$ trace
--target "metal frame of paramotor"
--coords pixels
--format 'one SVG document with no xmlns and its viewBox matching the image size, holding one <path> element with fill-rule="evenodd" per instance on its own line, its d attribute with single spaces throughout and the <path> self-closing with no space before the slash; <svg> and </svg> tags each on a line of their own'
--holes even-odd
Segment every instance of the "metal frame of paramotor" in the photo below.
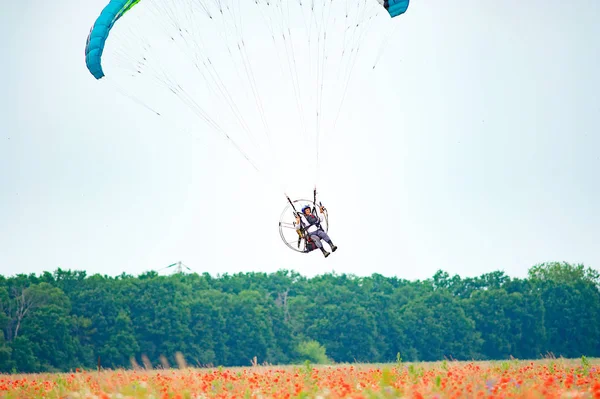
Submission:
<svg viewBox="0 0 600 399">
<path fill-rule="evenodd" d="M 298 199 L 293 201 L 286 206 L 281 214 L 279 222 L 279 229 L 280 235 L 284 243 L 291 249 L 297 252 L 306 253 L 306 241 L 304 237 L 299 237 L 299 236 L 296 230 L 296 224 L 295 220 L 296 212 L 300 213 L 300 210 L 306 205 L 310 206 L 313 213 L 317 213 L 321 215 L 317 205 L 315 205 L 314 201 L 303 199 Z M 329 222 L 327 209 L 324 209 L 323 216 L 323 222 L 321 222 L 321 226 L 325 232 L 328 232 Z M 290 235 L 286 238 L 286 231 Z"/>
</svg>

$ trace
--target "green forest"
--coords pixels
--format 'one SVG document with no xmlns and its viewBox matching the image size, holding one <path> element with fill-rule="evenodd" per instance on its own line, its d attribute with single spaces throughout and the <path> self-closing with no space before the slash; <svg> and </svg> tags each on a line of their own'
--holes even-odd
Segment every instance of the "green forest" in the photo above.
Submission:
<svg viewBox="0 0 600 399">
<path fill-rule="evenodd" d="M 129 367 L 136 364 L 156 367 L 176 364 L 179 352 L 190 366 L 250 366 L 252 362 L 274 364 L 341 362 L 375 362 L 454 360 L 534 359 L 549 356 L 563 357 L 600 356 L 600 279 L 598 271 L 583 265 L 556 262 L 539 264 L 530 268 L 526 278 L 512 278 L 499 271 L 466 278 L 439 271 L 429 279 L 413 281 L 373 274 L 367 277 L 330 273 L 308 278 L 293 271 L 283 270 L 273 273 L 246 273 L 218 275 L 176 273 L 164 276 L 152 271 L 136 276 L 124 274 L 117 276 L 87 275 L 82 271 L 57 271 L 0 278 L 0 372 L 68 371 L 78 369 Z"/>
</svg>

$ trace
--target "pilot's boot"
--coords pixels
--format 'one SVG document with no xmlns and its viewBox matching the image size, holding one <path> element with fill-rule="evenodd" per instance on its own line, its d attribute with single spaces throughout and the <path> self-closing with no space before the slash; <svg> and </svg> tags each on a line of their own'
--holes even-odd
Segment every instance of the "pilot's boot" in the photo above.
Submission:
<svg viewBox="0 0 600 399">
<path fill-rule="evenodd" d="M 333 241 L 329 241 L 328 244 L 330 245 L 332 252 L 335 252 L 337 250 L 337 246 L 336 246 L 331 242 Z"/>
</svg>

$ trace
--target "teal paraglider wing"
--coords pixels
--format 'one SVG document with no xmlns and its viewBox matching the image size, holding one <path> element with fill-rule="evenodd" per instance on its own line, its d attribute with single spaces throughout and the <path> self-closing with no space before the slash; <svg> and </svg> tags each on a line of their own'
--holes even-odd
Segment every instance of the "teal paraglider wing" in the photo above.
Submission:
<svg viewBox="0 0 600 399">
<path fill-rule="evenodd" d="M 378 0 L 388 12 L 392 18 L 393 18 L 402 14 L 405 13 L 408 8 L 409 4 L 409 0 Z"/>
<path fill-rule="evenodd" d="M 112 27 L 117 20 L 141 0 L 111 0 L 108 4 L 102 11 L 92 27 L 88 36 L 85 51 L 86 65 L 91 74 L 97 79 L 100 79 L 105 75 L 102 69 L 101 60 L 106 40 Z"/>
</svg>

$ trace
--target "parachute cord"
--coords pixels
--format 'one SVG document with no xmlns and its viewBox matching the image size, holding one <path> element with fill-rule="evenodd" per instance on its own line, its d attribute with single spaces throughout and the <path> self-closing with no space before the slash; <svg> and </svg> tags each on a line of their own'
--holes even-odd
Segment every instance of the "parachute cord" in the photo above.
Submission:
<svg viewBox="0 0 600 399">
<path fill-rule="evenodd" d="M 184 42 L 201 61 L 206 68 L 213 83 L 217 88 L 223 98 L 230 108 L 236 119 L 246 134 L 252 145 L 258 149 L 258 145 L 256 143 L 249 127 L 246 121 L 229 91 L 224 84 L 218 71 L 216 70 L 209 57 L 205 55 L 203 50 L 204 44 L 200 36 L 195 34 L 195 40 L 188 41 L 180 31 L 180 35 Z M 196 69 L 203 77 L 207 83 L 211 84 L 198 65 L 198 61 L 187 52 L 183 52 L 189 57 Z M 191 19 L 192 15 L 187 15 L 191 27 L 196 27 Z M 227 38 L 220 35 L 227 44 L 228 42 Z M 220 2 L 216 5 L 221 8 Z M 211 23 L 215 20 L 211 17 Z"/>
<path fill-rule="evenodd" d="M 217 0 L 222 15 L 229 14 L 235 31 L 232 35 L 234 42 L 240 52 L 241 62 L 242 63 L 252 91 L 256 105 L 259 111 L 265 130 L 265 134 L 267 137 L 270 150 L 269 155 L 270 163 L 277 163 L 275 158 L 271 140 L 270 129 L 265 116 L 265 112 L 248 55 L 246 51 L 245 44 L 243 38 L 243 28 L 241 22 L 241 16 L 239 17 L 240 21 L 237 21 L 236 10 L 235 6 L 228 6 L 222 7 L 220 0 Z M 223 83 L 218 71 L 210 61 L 207 57 L 207 59 L 222 89 L 230 99 L 236 111 L 240 114 L 240 118 L 244 120 L 228 90 Z M 283 185 L 280 179 L 267 172 L 269 176 L 268 180 L 264 173 L 259 173 L 266 183 L 283 191 Z M 231 60 L 235 62 L 233 55 L 230 50 L 229 53 Z M 228 41 L 221 33 L 221 37 L 227 42 Z M 257 172 L 261 172 L 255 165 L 254 167 Z M 230 33 L 229 30 L 225 30 L 225 34 Z M 238 150 L 244 155 L 246 154 L 240 149 Z M 235 143 L 231 140 L 234 145 L 239 148 Z M 241 79 L 239 72 L 237 76 Z M 247 127 L 245 120 L 243 124 Z M 231 25 L 227 27 L 231 30 Z M 254 140 L 250 137 L 253 144 Z M 224 18 L 225 23 L 228 21 Z"/>
<path fill-rule="evenodd" d="M 238 7 L 240 0 L 183 0 L 177 1 L 147 0 L 154 6 L 149 8 L 156 18 L 145 19 L 143 23 L 152 32 L 147 39 L 138 38 L 138 43 L 157 46 L 153 49 L 140 46 L 123 52 L 125 61 L 130 61 L 125 71 L 132 84 L 160 83 L 160 92 L 163 85 L 191 109 L 186 112 L 194 125 L 194 114 L 227 139 L 261 176 L 271 162 L 282 161 L 283 155 L 274 152 L 273 145 L 278 145 L 280 137 L 271 133 L 277 123 L 267 119 L 266 110 L 271 111 L 264 89 L 259 83 L 263 70 L 256 70 L 255 58 L 251 58 L 251 40 L 242 35 L 249 23 L 242 19 L 244 5 Z M 343 91 L 335 120 L 337 124 L 358 57 L 358 51 L 364 32 L 364 24 L 352 23 L 361 19 L 369 7 L 367 0 L 359 0 L 356 6 L 349 6 L 346 0 L 346 8 L 352 8 L 349 14 L 343 15 L 344 1 L 340 0 L 340 19 L 335 19 L 335 9 L 338 3 L 331 0 L 290 0 L 284 5 L 281 0 L 254 0 L 262 15 L 271 22 L 269 26 L 275 48 L 280 50 L 278 33 L 280 25 L 292 85 L 306 141 L 306 156 L 310 159 L 316 159 L 314 180 L 315 186 L 319 180 L 321 165 L 320 159 L 327 155 L 323 143 L 339 98 Z M 202 43 L 203 26 L 208 25 L 212 28 L 214 24 L 222 24 L 222 28 L 217 30 L 214 40 L 223 39 L 236 68 L 231 71 L 232 82 L 222 80 L 229 69 L 219 67 L 220 56 L 212 56 L 212 36 Z M 187 74 L 166 74 L 170 62 L 178 57 L 179 49 L 193 60 Z M 333 46 L 339 39 L 333 29 L 338 23 L 343 24 L 338 36 L 344 36 L 341 64 L 344 73 L 330 76 L 338 81 L 331 83 L 329 74 L 334 73 L 338 62 L 326 57 L 333 54 L 338 55 L 338 49 Z M 176 57 L 171 59 L 151 58 L 159 53 L 163 41 L 154 40 L 153 34 L 160 33 L 160 28 L 167 33 L 164 43 Z M 301 64 L 304 44 L 304 33 L 294 30 L 295 26 L 302 29 L 302 22 L 308 38 L 308 56 L 316 60 L 316 64 L 309 63 L 306 76 Z M 241 88 L 246 92 L 233 97 L 234 90 L 228 83 L 235 84 L 234 71 L 242 81 Z M 286 181 L 284 172 L 279 169 L 265 172 L 278 181 Z M 155 110 L 136 97 L 119 91 L 134 102 L 157 114 Z M 161 112 L 169 112 L 170 117 L 177 115 L 177 111 L 166 104 L 164 108 L 159 106 Z M 257 147 L 257 152 L 253 153 L 253 147 L 248 148 L 246 138 L 237 123 L 244 129 L 253 145 Z M 285 111 L 289 111 L 291 117 L 295 114 L 290 93 Z M 287 80 L 282 55 L 277 52 L 283 79 Z M 244 112 L 246 104 L 250 111 L 257 109 L 260 115 L 247 116 Z M 156 108 L 161 98 L 143 99 Z M 316 85 L 311 89 L 304 81 L 306 77 L 314 81 L 316 76 Z M 135 35 L 118 44 L 135 43 Z M 198 85 L 203 83 L 199 75 L 206 81 L 208 92 Z M 297 11 L 301 11 L 298 25 L 294 26 Z M 296 134 L 299 130 L 297 125 L 288 131 Z M 127 16 L 135 17 L 142 15 L 135 11 Z M 210 102 L 206 106 L 200 101 L 206 97 Z M 333 24 L 329 27 L 330 15 L 334 15 Z M 243 79 L 242 64 L 248 80 Z M 265 129 L 263 136 L 260 122 L 259 116 Z M 223 54 L 223 62 L 227 63 L 227 54 Z M 310 119 L 316 114 L 316 123 Z M 289 138 L 297 142 L 298 138 L 293 136 Z M 140 89 L 153 89 L 149 85 Z M 316 94 L 316 107 L 312 101 Z M 310 108 L 316 111 L 303 113 Z M 268 146 L 263 138 L 269 138 Z M 334 102 L 329 98 L 335 94 Z M 254 96 L 255 108 L 250 90 Z M 262 160 L 259 155 L 267 155 Z M 234 49 L 237 44 L 239 53 Z M 299 64 L 295 59 L 299 55 Z M 376 62 L 381 55 L 380 50 Z M 198 99 L 191 96 L 198 95 Z"/>
<path fill-rule="evenodd" d="M 200 43 L 188 39 L 189 35 L 196 36 L 180 25 L 178 15 L 182 15 L 182 19 L 187 19 L 190 23 L 190 27 L 194 32 L 193 9 L 191 1 L 187 1 L 188 10 L 183 10 L 173 4 L 159 4 L 151 0 L 148 4 L 146 9 L 155 17 L 159 25 L 165 33 L 176 45 L 183 54 L 188 57 L 199 73 L 215 94 L 220 93 L 223 99 L 229 106 L 237 121 L 244 130 L 253 146 L 257 147 L 247 123 L 241 113 L 228 90 L 224 85 L 218 73 L 207 56 L 203 54 L 204 44 L 199 36 Z M 156 80 L 173 92 L 173 86 L 178 86 L 170 79 L 166 73 L 156 66 L 147 66 L 154 72 Z M 214 123 L 203 110 L 203 118 L 209 124 Z M 203 3 L 199 2 L 205 13 L 213 20 L 207 8 Z M 131 35 L 126 35 L 124 39 L 137 36 L 130 28 Z M 131 59 L 128 53 L 123 50 L 122 57 Z M 206 73 L 201 70 L 199 63 L 203 64 L 206 68 Z M 161 15 L 167 15 L 167 20 L 162 20 Z M 151 46 L 146 43 L 147 49 Z M 164 78 L 160 78 L 161 72 Z M 197 103 L 196 108 L 200 109 Z M 142 73 L 139 69 L 137 73 Z M 248 158 L 244 151 L 244 156 Z M 183 40 L 175 40 L 179 38 Z"/>
<path fill-rule="evenodd" d="M 238 43 L 238 48 L 242 56 L 246 73 L 250 81 L 251 87 L 254 94 L 262 121 L 265 129 L 265 133 L 267 137 L 270 146 L 272 151 L 272 142 L 270 133 L 270 129 L 266 120 L 265 115 L 264 107 L 262 103 L 254 75 L 251 65 L 250 61 L 247 54 L 245 44 L 243 38 L 242 38 L 240 43 Z"/>
<path fill-rule="evenodd" d="M 161 117 L 161 114 L 146 104 L 134 95 L 129 93 L 121 88 L 116 81 L 104 75 L 104 78 L 108 84 L 113 86 L 114 89 L 122 95 L 128 98 L 134 102 L 150 111 L 156 115 Z"/>
<path fill-rule="evenodd" d="M 185 103 L 193 109 L 196 108 L 197 114 L 210 126 L 216 131 L 224 135 L 227 139 L 260 175 L 261 171 L 256 165 L 228 134 L 215 122 L 211 120 L 195 102 L 193 99 L 188 99 L 180 97 L 177 93 L 178 89 L 171 88 L 171 92 L 180 98 L 181 101 Z M 128 93 L 120 88 L 120 87 L 114 80 L 110 79 L 105 76 L 106 82 L 111 85 L 121 94 L 135 102 L 137 104 L 146 108 L 158 116 L 164 116 L 150 107 L 133 95 Z M 181 87 L 181 93 L 189 96 Z M 168 116 L 167 119 L 171 119 Z"/>
<path fill-rule="evenodd" d="M 187 52 L 181 49 L 192 61 L 197 70 L 203 77 L 210 87 L 211 83 L 199 66 L 199 61 L 206 67 L 206 71 L 213 85 L 212 90 L 220 93 L 223 99 L 227 104 L 250 141 L 255 148 L 260 151 L 250 128 L 229 91 L 225 86 L 221 78 L 219 73 L 208 56 L 204 54 L 203 48 L 205 47 L 201 37 L 197 34 L 192 16 L 185 12 L 182 14 L 187 17 L 194 32 L 194 41 L 188 42 L 180 29 L 176 27 L 179 31 L 179 35 L 192 51 L 200 60 L 196 60 Z M 219 9 L 221 16 L 224 17 L 224 12 L 231 15 L 231 20 L 237 32 L 237 36 L 241 38 L 240 28 L 236 20 L 235 13 L 230 6 L 223 7 L 220 0 L 216 0 L 215 4 Z M 255 88 L 256 84 L 252 73 L 248 80 L 251 84 L 254 95 L 254 99 L 257 104 L 263 123 L 266 123 L 263 109 Z M 230 29 L 225 29 L 225 38 L 220 30 L 219 33 L 222 39 L 227 43 L 229 42 L 227 35 L 232 27 L 226 26 Z M 240 52 L 248 77 L 248 71 L 244 54 L 241 50 Z M 232 39 L 237 41 L 239 51 L 239 43 L 244 39 Z M 229 50 L 230 58 L 235 62 L 233 55 Z M 227 18 L 223 18 L 223 23 L 227 25 Z M 270 137 L 267 132 L 272 154 L 272 146 L 270 142 Z M 216 21 L 211 16 L 211 22 Z M 230 50 L 229 43 L 227 48 Z M 207 9 L 204 5 L 202 8 Z M 238 72 L 238 77 L 241 77 Z"/>
<path fill-rule="evenodd" d="M 213 82 L 231 109 L 234 115 L 247 134 L 248 138 L 256 148 L 257 146 L 253 138 L 248 125 L 233 98 L 224 84 L 218 72 L 215 68 L 208 56 L 204 55 L 201 47 L 194 39 L 190 42 L 183 36 L 183 40 L 195 51 L 198 58 L 202 59 L 202 63 L 208 70 Z M 205 79 L 208 82 L 197 61 L 190 57 L 196 69 Z"/>
<path fill-rule="evenodd" d="M 185 89 L 173 81 L 165 74 L 163 82 L 168 89 L 193 111 L 196 115 L 202 119 L 211 127 L 216 131 L 222 134 L 238 151 L 251 165 L 258 173 L 260 170 L 247 154 L 241 148 L 219 124 L 210 117 L 206 112 L 189 94 Z"/>
<path fill-rule="evenodd" d="M 288 28 L 289 37 L 286 38 L 286 30 L 284 27 L 285 14 L 282 5 L 283 4 L 281 0 L 275 0 L 273 4 L 276 9 L 273 13 L 278 13 L 280 18 L 278 19 L 281 36 L 286 55 L 286 62 L 294 95 L 302 132 L 305 143 L 305 145 L 308 144 L 307 139 L 307 130 L 302 103 L 302 97 L 300 89 L 300 85 L 297 71 L 295 67 L 295 59 L 293 53 L 293 48 L 291 32 Z M 280 65 L 282 76 L 284 75 L 284 70 L 281 59 L 277 51 L 277 55 Z M 275 35 L 275 30 L 271 29 L 274 44 L 276 44 L 276 38 L 279 34 Z M 288 20 L 289 18 L 289 3 L 288 1 L 287 6 Z M 294 69 L 292 66 L 291 58 L 294 59 Z M 300 7 L 303 5 L 300 1 Z M 271 28 L 274 23 L 271 22 Z M 288 41 L 290 45 L 288 49 Z"/>
<path fill-rule="evenodd" d="M 344 30 L 344 39 L 342 53 L 342 59 L 339 66 L 337 74 L 340 75 L 340 70 L 343 64 L 344 56 L 349 53 L 348 60 L 344 74 L 345 77 L 348 71 L 347 69 L 351 62 L 350 61 L 355 53 L 355 45 L 358 40 L 355 40 L 357 29 L 362 24 L 360 8 L 360 3 L 356 3 L 356 15 L 351 16 L 348 8 L 348 4 L 346 1 L 346 26 Z M 346 36 L 347 38 L 347 32 L 350 29 L 352 29 L 352 34 L 349 39 L 347 44 Z M 353 21 L 349 20 L 349 16 L 355 20 Z"/>
<path fill-rule="evenodd" d="M 232 97 L 222 81 L 219 74 L 217 68 L 216 70 L 214 66 L 209 59 L 210 66 L 219 80 L 219 82 L 231 100 L 244 123 L 247 126 L 247 124 L 241 113 L 238 109 Z M 232 33 L 234 44 L 236 47 L 239 41 L 237 37 L 241 37 L 237 24 L 235 20 L 235 15 L 228 6 L 227 9 L 231 13 L 233 22 L 236 31 L 233 35 Z M 228 42 L 228 36 L 229 31 L 225 28 L 225 39 L 220 31 L 219 33 L 226 43 L 228 43 L 227 45 L 230 58 L 234 63 L 236 62 Z M 258 146 L 255 141 L 249 127 L 247 127 L 247 132 L 249 138 L 256 148 L 262 150 L 262 146 Z M 241 82 L 243 81 L 242 77 L 237 68 L 235 70 L 237 75 Z M 224 19 L 224 23 L 226 23 L 226 19 Z M 248 93 L 246 88 L 246 94 Z M 256 96 L 255 99 L 256 102 Z"/>
<path fill-rule="evenodd" d="M 238 152 L 252 167 L 264 182 L 274 188 L 282 192 L 285 192 L 285 188 L 282 182 L 270 175 L 267 177 L 265 174 L 256 164 L 229 135 L 226 131 L 221 128 L 216 122 L 212 121 L 210 117 L 206 116 L 200 106 L 196 104 L 193 99 L 189 98 L 188 106 L 193 110 L 195 109 L 196 113 L 215 131 L 222 134 Z M 143 106 L 159 116 L 166 117 L 161 114 L 153 110 L 142 102 L 140 101 L 136 101 L 138 104 Z M 171 90 L 173 94 L 177 95 L 183 103 L 187 103 L 186 98 L 178 96 L 177 94 L 177 90 Z M 181 89 L 181 94 L 185 94 L 189 97 L 185 90 Z M 127 97 L 131 97 L 125 92 L 121 93 Z M 190 129 L 188 132 L 193 133 Z M 169 119 L 171 118 L 167 117 L 165 118 Z M 182 130 L 179 127 L 178 130 Z"/>
<path fill-rule="evenodd" d="M 304 139 L 308 145 L 308 134 L 304 117 L 304 110 L 302 104 L 302 96 L 300 88 L 300 84 L 298 76 L 297 66 L 295 56 L 294 47 L 292 41 L 292 35 L 288 22 L 288 27 L 287 31 L 289 39 L 290 48 L 289 52 L 285 35 L 285 29 L 282 23 L 282 37 L 283 37 L 286 50 L 286 56 L 295 91 L 299 94 L 297 94 L 301 123 L 304 133 Z M 287 3 L 287 17 L 289 23 L 289 3 Z M 282 19 L 284 18 L 283 8 L 280 8 Z M 309 42 L 309 54 L 310 52 L 310 40 Z M 290 62 L 290 52 L 291 54 L 291 58 L 292 62 Z"/>
<path fill-rule="evenodd" d="M 240 21 L 240 24 L 234 23 L 239 39 L 237 46 L 243 61 L 244 66 L 256 103 L 265 130 L 265 134 L 268 140 L 269 145 L 272 153 L 273 151 L 270 129 L 265 116 L 265 112 L 262 100 L 260 96 L 256 81 L 250 60 L 246 51 L 246 46 L 243 37 L 243 27 Z M 235 22 L 235 13 L 228 7 L 227 8 Z"/>
<path fill-rule="evenodd" d="M 273 146 L 269 125 L 265 116 L 265 111 L 262 99 L 260 95 L 251 63 L 246 50 L 246 46 L 243 37 L 243 27 L 241 23 L 234 22 L 236 32 L 239 38 L 236 44 L 240 53 L 245 72 L 248 79 L 261 120 L 263 124 L 265 136 L 267 137 L 268 143 L 268 156 L 272 164 L 277 165 L 277 160 Z M 226 7 L 233 19 L 235 21 L 236 18 L 235 13 L 230 7 Z"/>
<path fill-rule="evenodd" d="M 317 80 L 317 112 L 316 151 L 316 168 L 315 185 L 318 184 L 320 171 L 320 139 L 321 121 L 323 110 L 322 112 L 323 93 L 325 69 L 326 61 L 328 57 L 326 56 L 327 34 L 327 27 L 328 27 L 331 14 L 331 5 L 334 0 L 326 0 L 325 6 L 321 9 L 321 26 L 318 35 L 319 39 L 318 42 L 319 44 L 321 33 L 321 28 L 322 26 L 323 40 L 322 54 L 320 58 L 321 63 L 317 65 L 318 73 L 320 67 L 320 82 L 319 79 L 319 74 Z M 325 20 L 324 14 L 326 6 L 329 5 L 327 15 L 327 19 Z M 321 49 L 317 48 L 318 52 Z"/>
<path fill-rule="evenodd" d="M 400 24 L 396 24 L 393 28 L 391 33 L 387 35 L 381 45 L 374 62 L 373 69 L 375 69 L 377 64 L 378 63 L 386 48 L 386 46 L 390 38 L 393 37 L 399 25 Z"/>
<path fill-rule="evenodd" d="M 273 45 L 276 51 L 275 52 L 277 56 L 282 77 L 285 75 L 280 55 L 279 54 L 275 37 L 275 31 L 272 19 L 271 17 L 267 18 L 260 5 L 258 0 L 255 0 L 255 4 L 256 4 L 260 12 L 263 19 L 269 28 L 273 41 Z M 295 86 L 294 89 L 295 91 Z"/>
<path fill-rule="evenodd" d="M 299 84 L 297 74 L 296 74 L 295 78 L 291 67 L 289 51 L 287 46 L 288 42 L 286 39 L 282 22 L 283 18 L 283 12 L 281 6 L 281 0 L 267 0 L 267 6 L 275 7 L 276 11 L 272 13 L 278 13 L 282 16 L 279 22 L 279 27 L 281 31 L 283 44 L 286 54 L 286 62 L 291 79 L 286 79 L 291 82 L 294 95 L 294 99 L 296 103 L 296 107 L 300 121 L 301 130 L 306 138 L 307 133 L 306 124 L 304 120 L 304 116 L 301 104 L 301 97 L 299 91 Z M 282 58 L 279 53 L 277 43 L 276 36 L 279 37 L 279 32 L 277 30 L 273 21 L 273 15 L 266 16 L 258 0 L 255 0 L 255 3 L 260 12 L 261 16 L 268 27 L 272 37 L 274 49 L 277 56 L 281 77 L 285 78 L 285 71 L 283 65 Z M 307 31 L 305 18 L 303 18 L 304 24 Z M 299 1 L 299 6 L 302 7 L 302 0 Z M 289 129 L 289 131 L 293 131 L 293 129 Z"/>
<path fill-rule="evenodd" d="M 186 95 L 187 102 L 189 107 L 198 111 L 198 114 L 218 132 L 224 135 L 227 139 L 254 168 L 257 172 L 261 172 L 255 164 L 249 157 L 234 140 L 230 137 L 228 133 L 218 125 L 218 123 L 212 120 L 184 89 L 179 86 L 178 88 L 182 94 Z M 178 90 L 172 90 L 175 95 Z M 183 98 L 182 100 L 185 104 L 186 101 Z"/>
<path fill-rule="evenodd" d="M 334 122 L 334 129 L 337 125 L 337 122 L 339 118 L 347 92 L 351 78 L 352 78 L 352 73 L 358 57 L 358 53 L 360 49 L 360 44 L 364 35 L 368 28 L 363 28 L 356 40 L 356 52 L 353 45 L 351 52 L 351 56 L 352 61 L 350 67 L 350 68 L 346 82 L 344 86 L 344 91 Z M 360 25 L 368 25 L 364 22 L 360 24 L 357 23 L 356 28 Z M 363 14 L 366 12 L 363 10 Z M 354 40 L 354 34 L 353 37 Z"/>
</svg>

